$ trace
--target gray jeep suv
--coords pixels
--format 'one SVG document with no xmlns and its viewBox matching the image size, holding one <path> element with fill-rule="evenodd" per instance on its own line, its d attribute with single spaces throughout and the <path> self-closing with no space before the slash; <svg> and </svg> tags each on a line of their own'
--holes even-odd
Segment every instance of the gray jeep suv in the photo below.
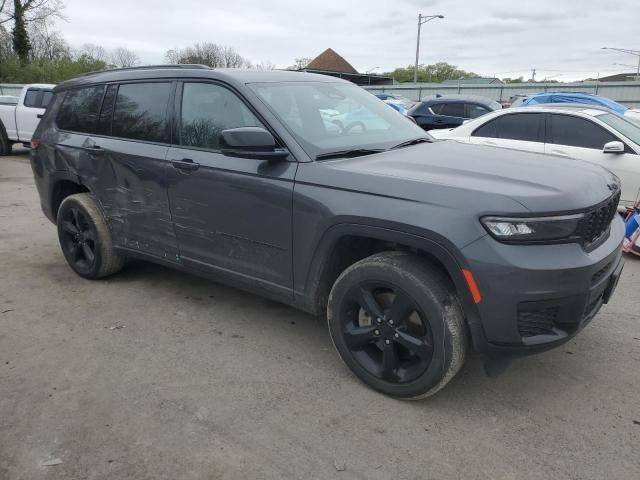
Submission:
<svg viewBox="0 0 640 480">
<path fill-rule="evenodd" d="M 431 139 L 422 129 L 359 87 L 331 77 L 296 72 L 220 70 L 197 66 L 162 66 L 95 72 L 60 84 L 32 140 L 31 161 L 44 213 L 57 227 L 61 248 L 72 270 L 90 280 L 116 273 L 131 256 L 212 278 L 280 301 L 325 318 L 338 353 L 357 376 L 376 390 L 402 398 L 421 398 L 440 390 L 460 370 L 469 349 L 506 357 L 538 352 L 560 345 L 581 330 L 610 298 L 622 269 L 621 246 L 624 225 L 615 213 L 621 189 L 617 177 L 601 168 L 573 160 Z"/>
</svg>

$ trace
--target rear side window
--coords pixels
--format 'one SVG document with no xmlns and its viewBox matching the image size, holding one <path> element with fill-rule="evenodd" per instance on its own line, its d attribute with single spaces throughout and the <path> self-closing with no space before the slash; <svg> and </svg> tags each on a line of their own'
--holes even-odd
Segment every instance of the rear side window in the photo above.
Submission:
<svg viewBox="0 0 640 480">
<path fill-rule="evenodd" d="M 36 108 L 39 107 L 38 102 L 38 97 L 40 93 L 40 89 L 28 89 L 24 100 L 24 106 L 28 107 L 32 107 Z"/>
<path fill-rule="evenodd" d="M 112 136 L 153 142 L 168 143 L 167 110 L 171 89 L 171 83 L 138 83 L 136 84 L 121 84 L 118 89 L 113 116 Z"/>
<path fill-rule="evenodd" d="M 509 114 L 503 115 L 491 121 L 480 127 L 473 132 L 472 136 L 477 137 L 498 138 L 503 139 L 525 141 L 536 142 L 540 142 L 543 122 L 543 115 L 532 113 L 520 113 L 518 114 Z"/>
<path fill-rule="evenodd" d="M 59 128 L 72 131 L 84 133 L 94 133 L 96 129 L 100 107 L 104 90 L 104 86 L 94 86 L 75 89 L 67 91 L 67 92 L 57 115 L 56 122 Z"/>
<path fill-rule="evenodd" d="M 40 107 L 43 108 L 47 108 L 53 97 L 53 92 L 49 90 L 46 90 L 42 92 L 42 98 L 40 102 Z"/>
<path fill-rule="evenodd" d="M 242 101 L 238 96 L 228 89 L 219 85 L 203 83 L 185 83 L 183 87 L 180 128 L 180 145 L 216 150 L 220 149 L 220 137 L 223 130 L 233 128 L 254 126 L 263 127 L 261 123 Z"/>
<path fill-rule="evenodd" d="M 491 110 L 481 105 L 475 104 L 469 104 L 469 118 L 474 119 L 486 114 L 490 112 Z"/>
<path fill-rule="evenodd" d="M 619 140 L 614 135 L 598 125 L 588 120 L 581 118 L 567 115 L 553 114 L 551 121 L 551 129 L 549 142 L 553 144 L 588 148 L 601 150 L 606 143 Z"/>
<path fill-rule="evenodd" d="M 465 103 L 443 103 L 438 113 L 439 115 L 457 117 L 463 118 L 465 115 Z"/>
</svg>

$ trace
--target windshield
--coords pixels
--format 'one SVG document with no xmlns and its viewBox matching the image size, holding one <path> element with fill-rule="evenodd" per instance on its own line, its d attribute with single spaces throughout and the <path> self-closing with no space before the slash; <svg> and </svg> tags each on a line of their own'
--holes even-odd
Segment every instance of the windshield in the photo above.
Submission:
<svg viewBox="0 0 640 480">
<path fill-rule="evenodd" d="M 597 118 L 610 126 L 636 144 L 640 146 L 640 126 L 618 115 L 609 113 L 606 113 L 597 115 Z"/>
<path fill-rule="evenodd" d="M 410 120 L 368 92 L 355 85 L 340 83 L 312 82 L 286 82 L 282 83 L 258 83 L 249 85 L 280 119 L 312 158 L 332 152 L 356 149 L 386 149 L 417 138 L 431 138 L 423 130 Z"/>
</svg>

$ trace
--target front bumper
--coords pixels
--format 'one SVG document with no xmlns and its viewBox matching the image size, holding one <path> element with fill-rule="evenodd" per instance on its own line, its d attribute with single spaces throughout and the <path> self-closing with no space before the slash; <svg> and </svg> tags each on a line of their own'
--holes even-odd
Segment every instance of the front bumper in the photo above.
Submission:
<svg viewBox="0 0 640 480">
<path fill-rule="evenodd" d="M 587 252 L 578 244 L 542 245 L 504 245 L 487 235 L 462 249 L 482 295 L 482 301 L 477 305 L 479 320 L 471 325 L 473 341 L 477 350 L 489 354 L 522 355 L 548 350 L 565 342 L 574 336 L 594 318 L 603 304 L 607 302 L 614 290 L 624 264 L 621 247 L 624 234 L 624 224 L 617 215 L 613 222 L 607 239 L 593 251 Z"/>
</svg>

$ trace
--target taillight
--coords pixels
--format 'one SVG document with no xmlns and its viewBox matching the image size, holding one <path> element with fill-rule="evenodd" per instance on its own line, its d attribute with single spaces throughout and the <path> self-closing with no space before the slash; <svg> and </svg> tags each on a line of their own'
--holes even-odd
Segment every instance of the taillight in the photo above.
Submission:
<svg viewBox="0 0 640 480">
<path fill-rule="evenodd" d="M 30 143 L 31 149 L 37 150 L 40 146 L 41 144 L 41 140 L 36 138 L 32 138 Z"/>
</svg>

